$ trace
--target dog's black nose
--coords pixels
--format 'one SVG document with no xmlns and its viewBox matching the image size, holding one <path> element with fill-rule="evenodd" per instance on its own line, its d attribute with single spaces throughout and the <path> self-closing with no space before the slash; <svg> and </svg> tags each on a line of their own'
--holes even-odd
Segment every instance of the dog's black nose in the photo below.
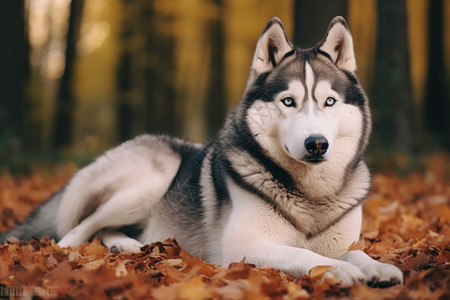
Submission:
<svg viewBox="0 0 450 300">
<path fill-rule="evenodd" d="M 305 140 L 305 147 L 309 154 L 316 156 L 320 156 L 324 155 L 327 151 L 329 145 L 327 140 L 324 136 L 318 135 L 312 135 Z"/>
</svg>

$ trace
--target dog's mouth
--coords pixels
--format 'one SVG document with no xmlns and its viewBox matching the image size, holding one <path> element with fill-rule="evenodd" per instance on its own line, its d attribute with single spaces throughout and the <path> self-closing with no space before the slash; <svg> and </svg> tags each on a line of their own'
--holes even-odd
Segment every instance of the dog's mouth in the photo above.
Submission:
<svg viewBox="0 0 450 300">
<path fill-rule="evenodd" d="M 310 164 L 319 164 L 327 160 L 324 156 L 320 155 L 307 155 L 309 156 L 305 156 L 302 160 L 307 163 Z"/>
<path fill-rule="evenodd" d="M 288 155 L 292 157 L 298 161 L 305 163 L 308 165 L 316 165 L 321 163 L 327 160 L 327 158 L 323 155 L 307 155 L 302 158 L 298 159 L 299 158 L 294 158 L 289 150 L 288 146 L 285 145 L 285 149 L 288 154 Z"/>
</svg>

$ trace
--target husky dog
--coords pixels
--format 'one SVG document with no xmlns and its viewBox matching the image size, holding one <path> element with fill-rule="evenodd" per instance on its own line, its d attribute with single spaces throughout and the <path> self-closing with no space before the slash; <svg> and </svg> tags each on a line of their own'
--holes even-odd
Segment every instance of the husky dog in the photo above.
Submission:
<svg viewBox="0 0 450 300">
<path fill-rule="evenodd" d="M 48 235 L 59 240 L 59 246 L 77 246 L 97 234 L 105 245 L 113 251 L 138 251 L 143 244 L 174 237 L 187 250 L 211 263 L 226 265 L 243 259 L 259 267 L 272 267 L 300 277 L 316 266 L 326 265 L 331 267 L 325 275 L 337 277 L 345 284 L 364 282 L 372 285 L 385 286 L 402 283 L 402 273 L 395 266 L 377 262 L 361 251 L 348 251 L 349 246 L 359 239 L 362 219 L 362 205 L 370 185 L 370 175 L 363 157 L 372 127 L 368 100 L 354 73 L 356 65 L 351 34 L 344 19 L 336 16 L 332 21 L 324 38 L 315 48 L 298 49 L 289 41 L 282 22 L 277 18 L 270 19 L 258 41 L 249 78 L 242 100 L 229 115 L 217 138 L 205 146 L 164 136 L 142 135 L 111 150 L 77 173 L 63 190 L 56 194 L 36 210 L 25 223 L 1 236 L 1 241 L 10 236 L 26 239 Z"/>
</svg>

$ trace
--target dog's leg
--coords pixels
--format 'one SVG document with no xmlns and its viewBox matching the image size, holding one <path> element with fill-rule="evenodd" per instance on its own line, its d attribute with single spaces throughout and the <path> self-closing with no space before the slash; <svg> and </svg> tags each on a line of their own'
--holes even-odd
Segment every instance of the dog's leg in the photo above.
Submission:
<svg viewBox="0 0 450 300">
<path fill-rule="evenodd" d="M 273 211 L 273 207 L 250 193 L 230 183 L 230 196 L 233 201 L 233 209 L 224 230 L 221 242 L 222 256 L 222 264 L 226 265 L 234 261 L 239 261 L 245 257 L 246 261 L 260 267 L 272 267 L 298 277 L 305 275 L 313 268 L 317 266 L 330 266 L 327 276 L 331 276 L 341 279 L 343 284 L 353 284 L 367 281 L 365 275 L 355 266 L 348 262 L 324 256 L 302 247 L 306 247 L 308 242 L 303 240 L 300 233 L 288 222 Z"/>
<path fill-rule="evenodd" d="M 361 207 L 356 207 L 352 212 L 348 213 L 346 217 L 339 223 L 323 234 L 316 248 L 326 254 L 326 248 L 330 249 L 334 249 L 334 251 L 328 251 L 329 255 L 333 257 L 350 263 L 362 271 L 367 279 L 367 285 L 372 286 L 385 287 L 401 283 L 403 277 L 401 271 L 395 266 L 378 262 L 369 257 L 368 255 L 361 251 L 348 251 L 348 246 L 353 240 L 357 240 L 360 230 L 359 228 L 362 220 L 362 211 Z M 355 228 L 358 236 L 351 233 Z"/>
<path fill-rule="evenodd" d="M 78 172 L 65 189 L 58 210 L 56 218 L 58 237 L 63 239 L 58 243 L 62 246 L 78 245 L 86 240 L 100 229 L 107 227 L 119 227 L 138 223 L 143 220 L 147 220 L 152 207 L 166 194 L 181 164 L 181 156 L 173 150 L 168 140 L 161 137 L 143 135 L 136 138 L 108 151 L 94 162 Z"/>
<path fill-rule="evenodd" d="M 99 233 L 99 237 L 102 242 L 109 248 L 112 253 L 129 252 L 140 252 L 140 248 L 144 246 L 144 245 L 135 239 L 129 237 L 125 234 L 121 232 L 105 230 Z"/>
<path fill-rule="evenodd" d="M 367 284 L 370 286 L 382 287 L 386 287 L 398 284 L 402 284 L 403 280 L 403 275 L 401 271 L 395 266 L 390 264 L 382 263 L 374 260 L 362 251 L 350 251 L 345 254 L 341 259 L 348 262 L 357 267 L 364 273 L 367 279 Z"/>
<path fill-rule="evenodd" d="M 153 199 L 155 196 L 147 189 L 143 189 L 138 186 L 118 191 L 106 202 L 102 205 L 93 213 L 86 218 L 78 225 L 68 232 L 57 244 L 62 247 L 73 246 L 78 246 L 102 228 L 111 227 L 119 227 L 138 223 L 140 221 L 149 217 L 151 208 L 159 199 Z"/>
<path fill-rule="evenodd" d="M 254 264 L 258 267 L 272 267 L 283 271 L 297 277 L 301 277 L 308 274 L 311 269 L 318 266 L 331 266 L 324 276 L 339 278 L 343 284 L 348 285 L 356 283 L 362 283 L 366 281 L 366 276 L 355 266 L 347 262 L 326 257 L 306 249 L 288 246 L 266 241 L 259 241 L 240 249 L 235 248 L 227 250 L 227 254 L 224 263 L 225 265 L 233 261 L 238 261 L 244 257 L 248 263 Z"/>
</svg>

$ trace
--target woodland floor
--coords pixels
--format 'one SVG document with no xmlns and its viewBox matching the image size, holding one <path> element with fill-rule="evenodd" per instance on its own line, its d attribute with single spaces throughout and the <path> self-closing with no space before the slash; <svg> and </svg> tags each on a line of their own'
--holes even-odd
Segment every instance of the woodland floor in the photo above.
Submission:
<svg viewBox="0 0 450 300">
<path fill-rule="evenodd" d="M 450 188 L 449 159 L 443 155 L 427 159 L 424 170 L 402 177 L 384 173 L 374 174 L 372 191 L 365 205 L 362 239 L 351 248 L 362 249 L 377 260 L 394 264 L 404 272 L 405 284 L 383 289 L 372 288 L 365 285 L 342 286 L 336 278 L 321 278 L 327 267 L 317 267 L 307 276 L 296 278 L 273 269 L 259 269 L 243 262 L 235 263 L 227 267 L 211 265 L 189 254 L 171 239 L 143 247 L 138 254 L 113 254 L 96 240 L 78 247 L 63 249 L 57 246 L 53 240 L 46 239 L 12 243 L 7 242 L 0 246 L 0 297 L 17 296 L 35 296 L 43 298 L 148 299 L 298 299 L 310 298 L 387 299 L 450 299 Z M 22 221 L 38 204 L 63 186 L 75 171 L 75 166 L 67 165 L 50 171 L 39 170 L 26 177 L 14 177 L 5 171 L 0 176 L 0 232 Z"/>
</svg>

